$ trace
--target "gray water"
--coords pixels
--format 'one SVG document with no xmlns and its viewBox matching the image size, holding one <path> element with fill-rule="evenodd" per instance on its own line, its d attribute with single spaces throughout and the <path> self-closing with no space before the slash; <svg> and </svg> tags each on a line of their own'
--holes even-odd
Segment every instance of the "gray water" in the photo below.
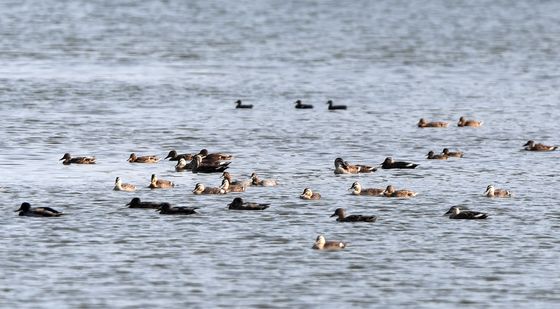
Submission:
<svg viewBox="0 0 560 309">
<path fill-rule="evenodd" d="M 470 307 L 474 308 L 555 307 L 560 303 L 560 270 L 559 153 L 532 153 L 521 150 L 527 139 L 559 145 L 560 49 L 560 3 L 553 1 L 430 1 L 227 1 L 3 1 L 0 5 L 0 169 L 1 240 L 0 245 L 0 307 L 98 308 L 201 307 Z M 166 155 L 168 151 L 198 152 L 202 147 L 235 155 L 229 171 L 237 178 L 246 178 L 254 171 L 266 178 L 277 178 L 282 185 L 274 188 L 251 188 L 245 193 L 220 196 L 194 196 L 191 192 L 196 182 L 219 186 L 219 174 L 176 173 L 172 162 L 162 161 L 154 165 L 127 164 L 129 153 Z M 350 162 L 377 165 L 387 156 L 421 164 L 417 169 L 406 171 L 380 170 L 372 174 L 334 176 L 333 160 L 339 156 Z M 151 210 L 125 208 L 125 204 L 135 195 L 145 200 L 200 207 L 199 216 L 162 216 Z M 351 196 L 347 189 L 357 179 L 366 187 L 384 187 L 389 184 L 419 192 L 409 200 Z M 65 211 L 61 218 L 27 218 L 12 212 L 24 201 Z M 455 221 L 441 215 L 451 206 L 459 204 L 490 214 L 487 221 Z M 338 224 L 329 215 L 340 206 L 350 213 L 378 215 L 374 224 Z M 273 205 L 263 212 L 229 212 L 225 206 L 236 196 Z M 318 252 L 310 248 L 318 233 L 350 243 L 346 251 Z M 465 151 L 465 158 L 432 163 L 424 158 L 429 150 L 441 151 L 443 147 Z M 63 166 L 58 159 L 65 153 L 96 156 L 99 164 Z M 150 191 L 147 187 L 152 172 L 177 184 L 175 189 Z M 490 199 L 481 195 L 489 184 L 513 191 L 513 199 Z M 420 129 L 415 126 L 420 117 L 451 122 L 448 129 Z M 454 125 L 461 115 L 485 121 L 482 128 L 459 128 Z M 116 176 L 139 187 L 136 193 L 111 191 Z M 298 197 L 305 186 L 323 194 L 321 201 L 302 201 Z M 350 106 L 346 112 L 327 112 L 325 103 L 327 99 Z M 295 99 L 316 105 L 314 110 L 294 110 Z M 237 98 L 256 106 L 251 110 L 234 110 Z"/>
</svg>

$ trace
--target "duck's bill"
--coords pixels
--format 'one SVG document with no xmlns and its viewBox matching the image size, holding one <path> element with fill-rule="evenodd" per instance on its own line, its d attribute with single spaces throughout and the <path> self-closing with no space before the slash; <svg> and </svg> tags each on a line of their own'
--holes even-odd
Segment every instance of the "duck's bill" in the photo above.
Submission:
<svg viewBox="0 0 560 309">
<path fill-rule="evenodd" d="M 333 214 L 329 217 L 333 217 L 337 215 L 336 214 Z"/>
</svg>

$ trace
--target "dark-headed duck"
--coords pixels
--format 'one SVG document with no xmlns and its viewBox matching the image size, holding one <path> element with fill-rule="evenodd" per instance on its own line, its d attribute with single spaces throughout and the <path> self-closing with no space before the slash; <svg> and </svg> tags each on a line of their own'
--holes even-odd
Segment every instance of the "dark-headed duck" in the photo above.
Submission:
<svg viewBox="0 0 560 309">
<path fill-rule="evenodd" d="M 222 172 L 228 168 L 228 165 L 232 162 L 222 162 L 218 161 L 208 162 L 203 162 L 202 156 L 200 155 L 195 155 L 192 161 L 191 162 L 191 169 L 193 173 L 207 173 Z"/>
<path fill-rule="evenodd" d="M 340 222 L 375 222 L 377 218 L 376 216 L 372 215 L 368 216 L 362 215 L 352 215 L 346 216 L 346 213 L 344 208 L 337 208 L 333 214 L 329 217 L 333 217 L 337 216 L 337 221 Z"/>
<path fill-rule="evenodd" d="M 385 169 L 413 169 L 417 167 L 419 165 L 413 163 L 401 161 L 394 161 L 392 157 L 387 157 L 382 164 L 382 168 Z"/>
<path fill-rule="evenodd" d="M 242 198 L 236 196 L 230 204 L 228 204 L 228 208 L 232 210 L 263 210 L 269 208 L 270 204 L 265 204 L 249 202 L 244 202 Z"/>
<path fill-rule="evenodd" d="M 163 203 L 159 206 L 158 210 L 160 214 L 171 215 L 187 215 L 196 214 L 198 213 L 194 210 L 198 209 L 198 207 L 174 207 L 172 206 L 168 203 Z"/>
<path fill-rule="evenodd" d="M 19 216 L 42 217 L 55 217 L 63 215 L 63 213 L 49 207 L 38 207 L 32 208 L 30 204 L 26 202 L 25 202 L 21 204 L 19 209 L 15 210 L 15 212 L 19 212 Z"/>
<path fill-rule="evenodd" d="M 453 206 L 443 215 L 449 215 L 450 220 L 451 219 L 485 219 L 489 216 L 485 213 L 468 210 L 466 208 L 458 206 Z"/>
<path fill-rule="evenodd" d="M 347 108 L 347 106 L 345 105 L 334 105 L 333 101 L 332 100 L 328 100 L 326 103 L 328 106 L 328 110 L 346 110 Z"/>
<path fill-rule="evenodd" d="M 528 151 L 553 151 L 557 149 L 559 147 L 555 146 L 550 146 L 539 143 L 535 143 L 533 140 L 529 140 L 526 144 L 522 145 L 526 148 L 523 148 Z"/>
<path fill-rule="evenodd" d="M 201 149 L 199 153 L 197 154 L 202 157 L 203 161 L 203 163 L 211 163 L 215 161 L 219 161 L 232 160 L 234 155 L 222 153 L 209 153 L 207 149 Z"/>
<path fill-rule="evenodd" d="M 295 100 L 295 108 L 298 109 L 312 109 L 313 107 L 313 105 L 307 104 L 303 104 L 301 100 L 297 100 L 296 102 Z"/>
<path fill-rule="evenodd" d="M 192 159 L 193 156 L 194 155 L 185 153 L 186 154 L 178 154 L 176 150 L 171 150 L 168 154 L 164 159 L 170 158 L 169 159 L 169 161 L 178 161 L 182 158 L 183 158 L 187 161 L 193 160 Z"/>
<path fill-rule="evenodd" d="M 238 100 L 235 102 L 236 106 L 235 108 L 240 109 L 249 109 L 253 108 L 253 105 L 251 104 L 242 104 L 242 101 L 240 100 Z"/>
<path fill-rule="evenodd" d="M 134 197 L 130 202 L 125 205 L 130 207 L 128 208 L 135 208 L 154 209 L 158 209 L 161 205 L 163 203 L 151 202 L 145 202 L 141 201 L 141 199 L 137 197 Z"/>
<path fill-rule="evenodd" d="M 58 161 L 63 160 L 65 161 L 61 162 L 65 165 L 76 164 L 95 164 L 96 158 L 92 156 L 88 157 L 74 157 L 73 159 L 69 153 L 65 153 L 63 157 Z"/>
<path fill-rule="evenodd" d="M 448 156 L 444 154 L 438 154 L 436 155 L 433 151 L 429 151 L 429 153 L 427 155 L 427 159 L 438 160 L 447 160 L 448 158 Z"/>
<path fill-rule="evenodd" d="M 447 157 L 451 157 L 462 158 L 464 154 L 463 152 L 459 151 L 454 152 L 450 152 L 448 148 L 444 148 L 442 152 L 442 154 L 446 155 Z"/>
</svg>

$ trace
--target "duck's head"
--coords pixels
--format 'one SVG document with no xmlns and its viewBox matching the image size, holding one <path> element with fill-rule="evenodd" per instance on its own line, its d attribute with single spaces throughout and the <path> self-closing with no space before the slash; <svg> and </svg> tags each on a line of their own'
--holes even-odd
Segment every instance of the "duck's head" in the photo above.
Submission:
<svg viewBox="0 0 560 309">
<path fill-rule="evenodd" d="M 235 104 L 239 106 L 240 104 L 241 106 L 242 102 L 241 100 L 237 100 L 236 99 Z"/>
<path fill-rule="evenodd" d="M 461 116 L 459 120 L 459 123 L 461 123 L 465 122 L 465 120 L 464 116 Z"/>
<path fill-rule="evenodd" d="M 424 118 L 420 118 L 419 122 L 417 123 L 421 125 L 422 125 L 426 123 L 426 120 Z"/>
<path fill-rule="evenodd" d="M 200 165 L 202 162 L 202 157 L 199 153 L 197 156 L 196 154 L 193 158 L 193 160 L 196 165 L 196 166 L 200 166 Z"/>
<path fill-rule="evenodd" d="M 25 212 L 30 210 L 31 209 L 31 205 L 27 202 L 23 202 L 20 206 L 20 208 L 14 211 L 16 212 L 21 211 Z"/>
<path fill-rule="evenodd" d="M 152 174 L 151 177 L 151 183 L 156 183 L 157 182 L 157 178 L 155 174 Z"/>
<path fill-rule="evenodd" d="M 168 154 L 164 159 L 170 158 L 174 158 L 178 155 L 177 154 L 176 150 L 171 150 Z"/>
<path fill-rule="evenodd" d="M 297 100 L 293 103 L 296 105 L 301 105 L 302 103 L 302 101 L 298 99 L 299 100 Z"/>
<path fill-rule="evenodd" d="M 392 157 L 386 157 L 383 163 L 381 164 L 392 164 L 394 162 Z"/>
<path fill-rule="evenodd" d="M 195 190 L 194 188 L 193 193 L 199 192 L 203 192 L 205 190 L 205 186 L 201 183 L 197 183 L 195 186 Z"/>
<path fill-rule="evenodd" d="M 330 217 L 334 217 L 337 216 L 341 218 L 344 218 L 345 216 L 345 209 L 343 208 L 337 208 L 335 211 Z"/>
<path fill-rule="evenodd" d="M 71 159 L 71 155 L 69 153 L 65 153 L 61 159 L 59 159 L 59 161 L 62 160 L 67 160 Z"/>
<path fill-rule="evenodd" d="M 335 167 L 346 167 L 346 163 L 345 162 L 342 158 L 339 157 L 335 159 L 334 163 Z"/>
<path fill-rule="evenodd" d="M 534 145 L 534 141 L 532 140 L 530 140 L 525 144 L 522 146 L 527 146 L 532 147 Z"/>
<path fill-rule="evenodd" d="M 307 188 L 306 187 L 301 195 L 302 196 L 307 197 L 311 197 L 313 195 L 313 191 L 312 193 L 311 189 Z"/>
<path fill-rule="evenodd" d="M 394 191 L 395 193 L 395 189 L 393 185 L 388 185 L 386 188 L 384 193 L 389 194 L 393 193 Z"/>
<path fill-rule="evenodd" d="M 136 160 L 137 158 L 136 154 L 135 153 L 131 153 L 128 160 L 126 161 L 131 162 L 132 162 Z"/>
<path fill-rule="evenodd" d="M 209 152 L 208 151 L 207 149 L 201 149 L 198 155 L 203 156 L 201 157 L 207 156 Z"/>
<path fill-rule="evenodd" d="M 241 206 L 243 203 L 243 201 L 241 197 L 237 197 L 233 199 L 233 201 L 227 206 Z"/>
<path fill-rule="evenodd" d="M 325 103 L 328 105 L 332 105 L 333 103 L 333 101 L 331 100 L 329 100 Z"/>
<path fill-rule="evenodd" d="M 447 155 L 449 153 L 449 149 L 448 148 L 444 148 L 442 152 L 442 153 Z"/>
<path fill-rule="evenodd" d="M 462 209 L 466 209 L 460 206 L 453 206 L 443 215 L 456 215 L 460 213 Z"/>
<path fill-rule="evenodd" d="M 488 185 L 486 190 L 484 194 L 491 194 L 495 191 L 495 187 L 492 185 Z"/>
<path fill-rule="evenodd" d="M 354 182 L 350 188 L 347 190 L 353 190 L 360 191 L 361 189 L 361 185 L 360 183 L 356 181 L 357 182 Z"/>
<path fill-rule="evenodd" d="M 224 173 L 223 171 L 222 178 L 226 179 L 231 180 L 231 176 L 229 172 L 225 171 Z"/>
<path fill-rule="evenodd" d="M 434 151 L 429 151 L 427 155 L 428 159 L 429 158 L 434 156 Z"/>
<path fill-rule="evenodd" d="M 140 204 L 141 201 L 140 198 L 136 197 L 134 198 L 127 204 L 125 205 L 127 206 L 131 206 Z"/>
<path fill-rule="evenodd" d="M 181 168 L 186 166 L 187 165 L 187 161 L 183 158 L 180 158 L 177 164 L 176 163 L 176 167 L 177 167 Z"/>
<path fill-rule="evenodd" d="M 325 239 L 324 235 L 320 234 L 321 235 L 318 235 L 316 239 L 315 244 L 318 248 L 322 248 L 325 244 L 326 243 L 326 239 Z"/>
<path fill-rule="evenodd" d="M 121 177 L 116 177 L 115 181 L 115 185 L 120 185 L 122 182 L 120 178 Z"/>
</svg>

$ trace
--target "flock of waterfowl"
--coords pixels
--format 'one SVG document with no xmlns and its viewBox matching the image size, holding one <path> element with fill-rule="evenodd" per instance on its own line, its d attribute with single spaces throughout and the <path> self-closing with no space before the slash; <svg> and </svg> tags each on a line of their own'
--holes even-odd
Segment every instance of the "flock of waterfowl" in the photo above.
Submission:
<svg viewBox="0 0 560 309">
<path fill-rule="evenodd" d="M 177 172 L 190 171 L 194 173 L 222 173 L 222 184 L 218 187 L 210 187 L 198 182 L 192 192 L 196 195 L 215 194 L 226 194 L 232 192 L 244 192 L 251 186 L 275 187 L 279 183 L 273 179 L 260 179 L 254 172 L 248 180 L 234 180 L 227 170 L 234 156 L 223 153 L 210 153 L 204 148 L 198 153 L 194 154 L 185 153 L 181 154 L 172 149 L 165 158 L 171 161 L 177 161 L 175 168 Z M 384 188 L 363 188 L 359 182 L 355 181 L 349 189 L 352 195 L 409 198 L 416 196 L 416 192 L 406 189 L 395 189 L 392 185 L 388 185 Z M 197 207 L 179 207 L 166 203 L 141 201 L 137 196 L 125 205 L 131 208 L 138 208 L 157 209 L 161 215 L 189 215 L 196 214 Z M 334 161 L 334 174 L 343 174 L 373 173 L 378 169 L 374 166 L 361 164 L 352 164 L 337 157 Z M 33 207 L 25 201 L 17 211 L 20 216 L 47 217 L 57 217 L 64 214 L 50 207 Z M 471 210 L 463 206 L 453 206 L 443 215 L 448 215 L 450 219 L 486 219 L 488 214 Z M 375 222 L 377 217 L 373 215 L 347 214 L 344 208 L 337 208 L 331 217 L 337 217 L 336 222 Z M 235 197 L 227 208 L 234 210 L 265 210 L 271 205 L 264 203 L 246 202 L 240 197 Z M 327 241 L 323 235 L 319 235 L 312 248 L 322 250 L 338 250 L 346 247 L 346 243 L 338 241 Z M 415 169 L 419 164 L 403 161 L 396 161 L 388 157 L 379 165 L 383 169 Z M 445 147 L 441 153 L 430 151 L 427 155 L 427 159 L 440 160 L 446 160 L 450 158 L 462 158 L 465 153 L 458 151 L 452 152 Z M 96 164 L 96 157 L 73 157 L 68 152 L 60 159 L 64 165 L 79 164 Z M 133 163 L 153 164 L 162 160 L 158 156 L 152 155 L 138 156 L 133 152 L 126 161 Z M 152 189 L 165 189 L 172 188 L 176 185 L 168 180 L 160 179 L 153 173 L 148 187 Z M 510 190 L 496 188 L 492 185 L 488 185 L 483 195 L 490 197 L 512 197 Z M 540 144 L 530 140 L 523 146 L 526 151 L 554 151 L 559 147 Z M 440 121 L 430 122 L 422 118 L 418 121 L 418 128 L 445 128 L 449 126 L 448 122 Z M 123 183 L 120 177 L 116 177 L 114 190 L 119 191 L 133 192 L 137 189 L 134 184 Z M 299 197 L 305 200 L 321 200 L 321 194 L 313 191 L 309 188 L 305 188 Z M 482 126 L 482 121 L 469 120 L 461 116 L 457 125 L 461 127 L 478 127 Z M 308 109 L 313 107 L 298 100 L 294 103 L 296 108 Z M 329 100 L 329 110 L 346 109 L 344 105 L 335 105 Z M 252 108 L 252 105 L 244 105 L 240 100 L 236 100 L 236 108 Z"/>
</svg>

